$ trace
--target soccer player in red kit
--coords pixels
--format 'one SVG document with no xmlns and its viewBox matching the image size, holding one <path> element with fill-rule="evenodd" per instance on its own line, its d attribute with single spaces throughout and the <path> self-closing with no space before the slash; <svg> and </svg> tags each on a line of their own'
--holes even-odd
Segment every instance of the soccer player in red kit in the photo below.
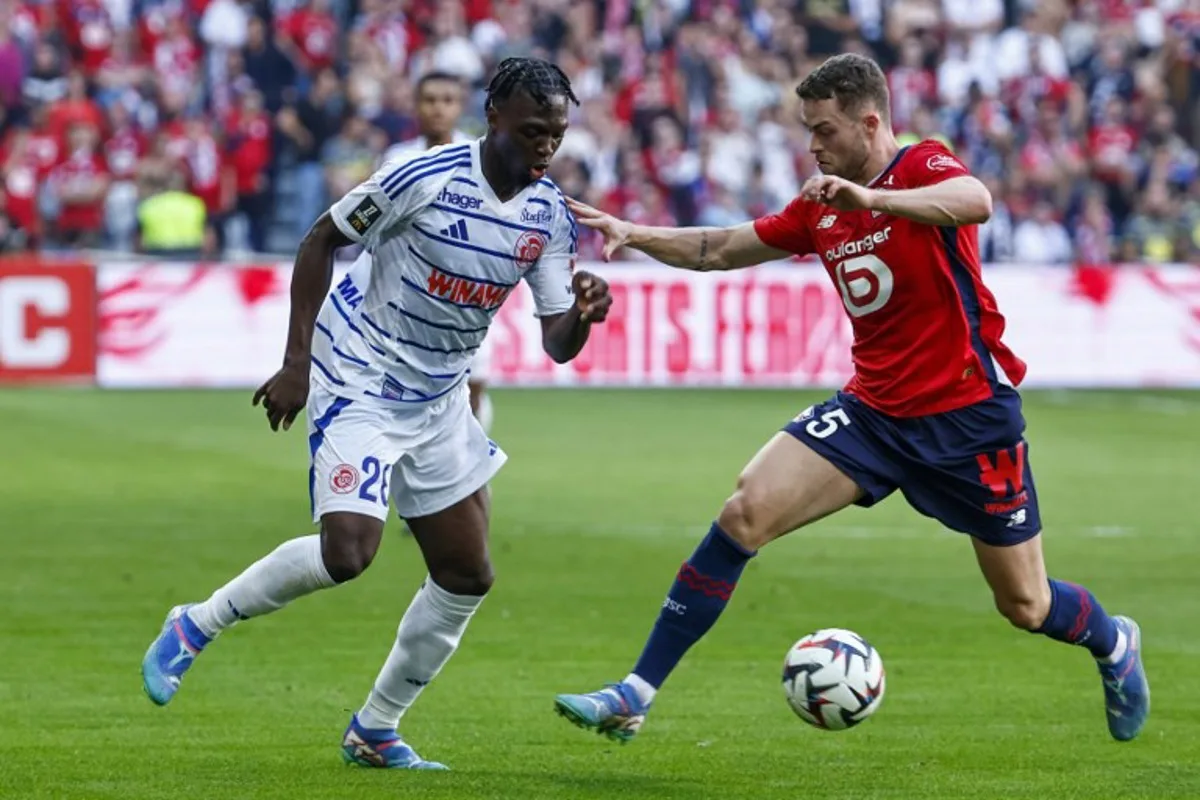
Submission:
<svg viewBox="0 0 1200 800">
<path fill-rule="evenodd" d="M 712 528 L 677 575 L 639 660 L 625 680 L 592 693 L 558 695 L 555 710 L 573 722 L 626 742 L 638 732 L 656 693 L 687 650 L 709 630 L 727 604 L 746 563 L 773 540 L 853 504 L 871 506 L 898 489 L 916 510 L 969 537 L 998 609 L 1015 627 L 1085 648 L 1095 657 L 1103 682 L 1109 731 L 1116 740 L 1131 740 L 1141 731 L 1149 711 L 1149 689 L 1142 663 L 1139 627 L 1130 618 L 1109 616 L 1089 590 L 1046 577 L 1037 496 L 1029 462 L 1020 397 L 1013 387 L 1024 379 L 1026 365 L 1001 341 L 1005 322 L 981 277 L 976 226 L 991 216 L 991 195 L 945 147 L 930 140 L 901 149 L 891 129 L 886 78 L 871 59 L 849 53 L 831 58 L 804 79 L 797 91 L 820 171 L 784 211 L 737 227 L 672 229 L 632 225 L 577 202 L 571 204 L 578 221 L 604 234 L 606 259 L 620 246 L 635 248 L 668 265 L 695 270 L 731 270 L 795 255 L 818 254 L 852 318 L 854 377 L 835 397 L 800 414 L 762 448 L 744 469 Z"/>
</svg>

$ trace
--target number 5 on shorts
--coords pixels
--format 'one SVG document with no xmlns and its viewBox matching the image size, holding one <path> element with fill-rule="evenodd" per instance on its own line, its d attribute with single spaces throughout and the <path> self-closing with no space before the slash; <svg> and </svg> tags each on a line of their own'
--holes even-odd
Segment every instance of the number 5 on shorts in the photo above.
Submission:
<svg viewBox="0 0 1200 800">
<path fill-rule="evenodd" d="M 806 433 L 815 438 L 820 439 L 828 438 L 841 428 L 851 424 L 851 420 L 843 409 L 835 408 L 824 413 L 820 417 L 809 422 L 805 427 Z"/>
</svg>

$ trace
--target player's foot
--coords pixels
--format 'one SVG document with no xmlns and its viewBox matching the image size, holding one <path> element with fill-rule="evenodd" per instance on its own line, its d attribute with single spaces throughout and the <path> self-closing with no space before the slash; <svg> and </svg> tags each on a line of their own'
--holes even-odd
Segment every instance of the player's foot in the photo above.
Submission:
<svg viewBox="0 0 1200 800">
<path fill-rule="evenodd" d="M 158 637 L 152 642 L 143 659 L 142 666 L 143 685 L 146 693 L 155 704 L 166 705 L 178 690 L 182 678 L 198 654 L 210 641 L 185 614 L 191 604 L 173 607 L 169 612 Z"/>
<path fill-rule="evenodd" d="M 1142 661 L 1140 629 L 1136 622 L 1124 616 L 1115 616 L 1114 621 L 1127 638 L 1127 650 L 1120 660 L 1112 664 L 1100 663 L 1099 667 L 1104 687 L 1108 725 L 1111 735 L 1120 742 L 1134 739 L 1143 728 L 1150 709 L 1150 689 Z"/>
<path fill-rule="evenodd" d="M 342 746 L 342 757 L 347 763 L 367 767 L 397 769 L 448 770 L 445 765 L 435 762 L 423 760 L 409 745 L 404 742 L 395 730 L 377 730 L 363 728 L 355 713 L 344 734 Z"/>
<path fill-rule="evenodd" d="M 624 683 L 609 685 L 598 691 L 586 694 L 561 694 L 556 697 L 555 708 L 557 713 L 581 728 L 593 729 L 613 740 L 626 743 L 636 735 L 643 723 L 650 706 L 642 704 L 633 688 Z"/>
</svg>

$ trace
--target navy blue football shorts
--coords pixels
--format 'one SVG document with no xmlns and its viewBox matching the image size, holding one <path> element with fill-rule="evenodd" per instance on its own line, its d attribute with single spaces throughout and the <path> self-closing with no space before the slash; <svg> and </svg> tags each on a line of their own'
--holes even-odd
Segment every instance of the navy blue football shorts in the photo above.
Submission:
<svg viewBox="0 0 1200 800">
<path fill-rule="evenodd" d="M 872 409 L 855 396 L 841 392 L 825 402 L 808 409 L 783 428 L 850 477 L 866 493 L 857 504 L 869 508 L 898 489 L 914 509 L 956 531 L 966 533 L 990 545 L 1009 546 L 1025 541 L 1040 533 L 1041 525 L 1037 496 L 1029 461 L 1020 396 L 1012 387 L 998 385 L 992 398 L 966 407 L 939 414 L 909 418 L 893 417 Z"/>
</svg>

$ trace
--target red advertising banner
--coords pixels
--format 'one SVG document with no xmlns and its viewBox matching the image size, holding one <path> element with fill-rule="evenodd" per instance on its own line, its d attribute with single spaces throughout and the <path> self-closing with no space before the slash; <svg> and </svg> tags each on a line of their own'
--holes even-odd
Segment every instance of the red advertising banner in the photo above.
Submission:
<svg viewBox="0 0 1200 800">
<path fill-rule="evenodd" d="M 95 375 L 97 350 L 95 273 L 91 265 L 70 263 L 46 263 L 35 260 L 0 259 L 0 382 L 32 382 L 91 381 Z"/>
</svg>

